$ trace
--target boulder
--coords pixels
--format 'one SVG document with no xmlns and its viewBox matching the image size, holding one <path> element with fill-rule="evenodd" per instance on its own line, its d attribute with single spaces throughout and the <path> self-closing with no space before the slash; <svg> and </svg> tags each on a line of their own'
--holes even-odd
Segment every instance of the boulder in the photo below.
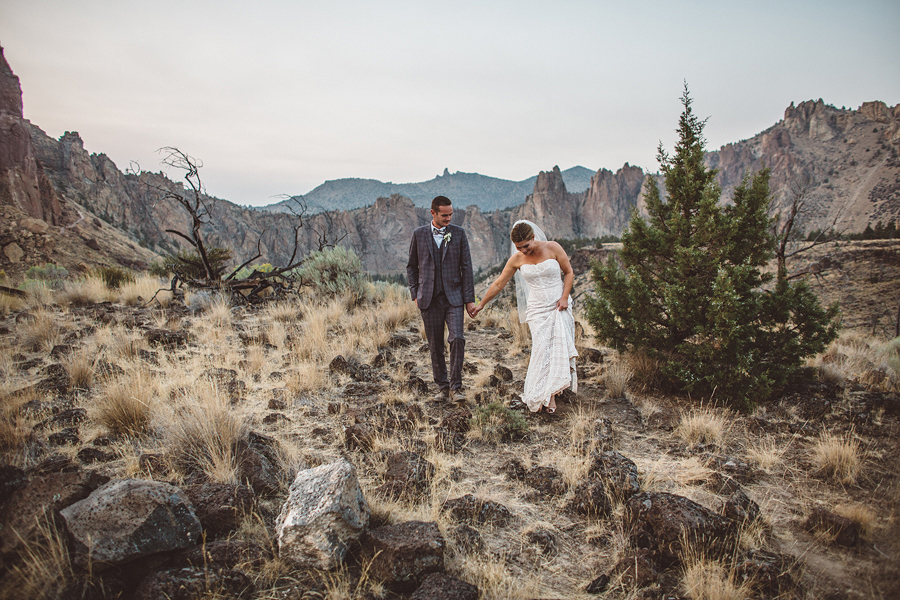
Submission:
<svg viewBox="0 0 900 600">
<path fill-rule="evenodd" d="M 0 465 L 0 505 L 2 505 L 14 492 L 22 487 L 29 481 L 23 469 L 10 465 L 5 465 Z"/>
<path fill-rule="evenodd" d="M 280 557 L 302 566 L 325 569 L 330 569 L 339 565 L 345 558 L 349 545 L 359 538 L 368 525 L 370 514 L 370 509 L 359 485 L 354 466 L 343 458 L 335 462 L 299 472 L 290 488 L 288 496 L 276 521 Z"/>
<path fill-rule="evenodd" d="M 444 573 L 431 573 L 425 577 L 420 587 L 410 596 L 410 600 L 477 600 L 479 596 L 477 587 L 464 581 L 452 577 Z"/>
<path fill-rule="evenodd" d="M 369 564 L 369 575 L 375 579 L 383 582 L 392 590 L 406 592 L 414 590 L 427 574 L 444 570 L 444 553 L 445 543 L 435 522 L 410 521 L 401 524 L 379 527 L 365 533 L 362 539 L 362 558 L 364 564 Z"/>
<path fill-rule="evenodd" d="M 728 499 L 723 506 L 723 515 L 727 518 L 731 519 L 738 526 L 756 521 L 760 516 L 760 509 L 758 504 L 747 496 L 745 492 L 741 489 L 737 489 Z"/>
<path fill-rule="evenodd" d="M 612 507 L 612 503 L 607 493 L 606 485 L 602 480 L 596 479 L 589 479 L 578 484 L 574 490 L 572 496 L 567 505 L 567 509 L 577 514 L 594 518 L 605 516 L 609 513 Z"/>
<path fill-rule="evenodd" d="M 249 577 L 239 571 L 228 569 L 205 569 L 201 567 L 186 567 L 156 572 L 146 577 L 139 585 L 133 596 L 133 600 L 192 600 L 209 597 L 222 598 L 250 598 L 254 590 L 253 584 Z"/>
<path fill-rule="evenodd" d="M 7 555 L 18 550 L 25 542 L 33 540 L 40 533 L 40 529 L 56 520 L 59 511 L 87 497 L 95 490 L 108 481 L 109 477 L 90 471 L 75 471 L 62 473 L 52 473 L 37 477 L 11 493 L 0 514 L 0 530 L 3 534 L 0 540 L 0 554 Z"/>
<path fill-rule="evenodd" d="M 650 550 L 658 567 L 665 568 L 679 562 L 686 543 L 696 553 L 703 553 L 708 556 L 718 556 L 733 549 L 735 542 L 732 521 L 723 517 L 687 498 L 664 492 L 644 492 L 630 496 L 625 505 L 624 525 L 634 547 Z"/>
<path fill-rule="evenodd" d="M 189 547 L 197 543 L 201 535 L 201 526 L 187 497 L 180 489 L 167 483 L 135 479 L 115 480 L 97 489 L 85 499 L 71 505 L 60 513 L 74 545 L 76 565 L 100 571 L 111 565 L 120 565 L 141 557 Z"/>
<path fill-rule="evenodd" d="M 448 500 L 442 505 L 442 512 L 447 512 L 456 520 L 477 524 L 487 523 L 499 527 L 505 527 L 513 517 L 510 511 L 503 505 L 490 500 L 480 500 L 470 493 L 457 498 Z"/>
<path fill-rule="evenodd" d="M 408 451 L 397 451 L 388 456 L 386 473 L 384 474 L 385 484 L 375 490 L 381 496 L 393 499 L 403 498 L 408 499 L 414 499 L 419 497 L 429 489 L 429 482 L 435 471 L 434 466 L 417 453 Z"/>
<path fill-rule="evenodd" d="M 242 517 L 252 508 L 254 501 L 254 494 L 252 488 L 242 485 L 219 483 L 207 483 L 203 484 L 186 486 L 183 491 L 193 505 L 195 513 L 206 535 L 206 540 L 212 540 L 236 530 Z"/>
<path fill-rule="evenodd" d="M 625 501 L 640 490 L 640 485 L 637 468 L 634 462 L 617 452 L 613 451 L 592 452 L 592 461 L 588 471 L 589 476 L 601 479 L 606 485 L 608 494 Z"/>
<path fill-rule="evenodd" d="M 559 470 L 551 466 L 534 466 L 526 472 L 523 480 L 525 484 L 539 491 L 543 496 L 550 497 L 554 497 L 564 495 L 566 488 L 562 474 Z"/>
</svg>

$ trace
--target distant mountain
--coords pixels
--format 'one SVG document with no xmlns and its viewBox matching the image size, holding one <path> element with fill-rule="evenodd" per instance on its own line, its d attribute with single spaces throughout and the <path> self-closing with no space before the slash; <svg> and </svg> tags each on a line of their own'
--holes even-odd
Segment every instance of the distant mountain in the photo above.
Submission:
<svg viewBox="0 0 900 600">
<path fill-rule="evenodd" d="M 409 198 L 419 207 L 429 207 L 433 198 L 438 195 L 448 196 L 457 207 L 464 208 L 473 205 L 486 212 L 508 208 L 521 204 L 534 187 L 537 175 L 518 182 L 482 175 L 477 173 L 450 172 L 445 168 L 443 174 L 425 182 L 397 184 L 370 179 L 349 178 L 327 181 L 304 195 L 295 196 L 290 199 L 257 209 L 269 212 L 288 212 L 289 207 L 299 202 L 303 202 L 309 212 L 349 210 L 370 205 L 378 198 L 399 195 Z M 578 192 L 589 189 L 594 172 L 580 165 L 560 172 L 568 190 Z"/>
</svg>

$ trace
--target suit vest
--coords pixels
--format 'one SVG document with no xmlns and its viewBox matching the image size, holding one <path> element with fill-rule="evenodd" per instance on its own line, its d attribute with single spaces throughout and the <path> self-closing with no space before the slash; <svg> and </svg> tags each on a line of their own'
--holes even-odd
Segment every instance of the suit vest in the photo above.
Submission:
<svg viewBox="0 0 900 600">
<path fill-rule="evenodd" d="M 432 235 L 432 243 L 436 245 L 436 250 L 434 256 L 435 273 L 434 274 L 434 287 L 433 296 L 436 296 L 443 291 L 442 264 L 442 260 L 443 250 L 441 246 L 437 246 L 433 239 Z"/>
</svg>

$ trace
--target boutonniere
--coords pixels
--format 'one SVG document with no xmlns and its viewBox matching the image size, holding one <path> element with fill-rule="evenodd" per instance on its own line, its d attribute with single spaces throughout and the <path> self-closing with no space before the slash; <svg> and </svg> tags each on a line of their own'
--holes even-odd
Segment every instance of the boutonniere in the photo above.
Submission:
<svg viewBox="0 0 900 600">
<path fill-rule="evenodd" d="M 451 232 L 448 231 L 448 232 L 444 234 L 443 239 L 443 243 L 446 244 L 450 242 L 451 238 Z"/>
</svg>

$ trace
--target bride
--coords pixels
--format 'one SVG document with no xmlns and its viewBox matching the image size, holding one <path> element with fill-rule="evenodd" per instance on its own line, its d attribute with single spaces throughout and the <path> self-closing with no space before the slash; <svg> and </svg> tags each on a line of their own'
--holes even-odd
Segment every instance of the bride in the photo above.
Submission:
<svg viewBox="0 0 900 600">
<path fill-rule="evenodd" d="M 570 294 L 574 280 L 574 274 L 565 251 L 557 242 L 549 241 L 536 225 L 528 221 L 517 221 L 511 230 L 512 254 L 498 278 L 493 282 L 481 300 L 469 315 L 474 318 L 503 288 L 508 281 L 515 276 L 520 321 L 528 323 L 532 339 L 532 350 L 524 386 L 523 401 L 532 412 L 546 411 L 553 414 L 556 410 L 555 396 L 567 388 L 577 391 L 577 381 L 575 365 L 574 320 L 570 303 Z"/>
</svg>

